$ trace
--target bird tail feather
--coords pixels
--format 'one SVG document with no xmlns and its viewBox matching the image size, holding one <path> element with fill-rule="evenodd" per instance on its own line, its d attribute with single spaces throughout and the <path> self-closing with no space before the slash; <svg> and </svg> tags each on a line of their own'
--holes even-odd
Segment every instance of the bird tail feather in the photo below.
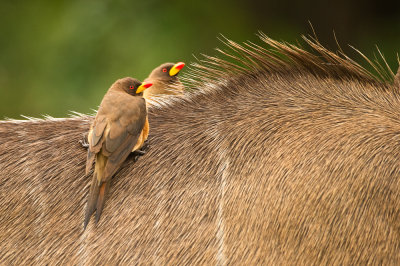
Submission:
<svg viewBox="0 0 400 266">
<path fill-rule="evenodd" d="M 99 189 L 99 192 L 97 200 L 96 209 L 96 216 L 95 214 L 96 223 L 99 221 L 104 205 L 106 197 L 107 194 L 109 189 L 110 181 L 107 181 L 102 184 Z"/>
<path fill-rule="evenodd" d="M 104 170 L 107 159 L 101 154 L 97 154 L 96 157 L 95 170 L 93 175 L 92 182 L 89 194 L 87 206 L 85 214 L 84 225 L 84 229 L 86 229 L 88 223 L 89 223 L 91 215 L 96 211 L 96 224 L 100 218 L 101 213 L 104 206 L 105 199 L 109 188 L 110 181 L 102 182 Z"/>
</svg>

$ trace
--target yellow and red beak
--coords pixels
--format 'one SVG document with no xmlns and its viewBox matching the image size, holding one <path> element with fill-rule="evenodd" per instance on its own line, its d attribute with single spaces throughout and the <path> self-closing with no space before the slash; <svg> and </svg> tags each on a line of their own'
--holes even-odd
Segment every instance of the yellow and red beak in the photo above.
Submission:
<svg viewBox="0 0 400 266">
<path fill-rule="evenodd" d="M 178 63 L 177 63 L 170 69 L 169 74 L 170 76 L 174 76 L 178 74 L 181 69 L 185 66 L 185 63 L 181 62 L 180 62 Z"/>
<path fill-rule="evenodd" d="M 142 92 L 146 89 L 152 86 L 153 84 L 149 82 L 143 82 L 138 88 L 136 91 L 137 94 Z"/>
</svg>

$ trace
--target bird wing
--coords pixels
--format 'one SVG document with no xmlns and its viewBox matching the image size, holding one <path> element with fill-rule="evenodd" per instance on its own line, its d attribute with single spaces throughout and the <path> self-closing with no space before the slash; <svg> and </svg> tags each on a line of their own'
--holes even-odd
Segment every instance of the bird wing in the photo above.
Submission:
<svg viewBox="0 0 400 266">
<path fill-rule="evenodd" d="M 147 112 L 145 100 L 141 97 L 133 97 L 122 95 L 123 99 L 119 101 L 118 115 L 113 117 L 113 118 L 109 124 L 109 128 L 103 137 L 104 140 L 102 146 L 101 153 L 108 158 L 103 175 L 104 181 L 112 177 L 131 152 L 139 138 L 145 123 L 147 115 Z"/>
<path fill-rule="evenodd" d="M 99 109 L 98 113 L 96 116 L 91 128 L 88 141 L 89 143 L 89 147 L 87 155 L 86 166 L 86 174 L 87 176 L 93 164 L 94 158 L 95 160 L 95 155 L 99 152 L 103 144 L 102 138 L 107 126 L 107 118 L 105 114 L 102 114 L 101 110 Z"/>
</svg>

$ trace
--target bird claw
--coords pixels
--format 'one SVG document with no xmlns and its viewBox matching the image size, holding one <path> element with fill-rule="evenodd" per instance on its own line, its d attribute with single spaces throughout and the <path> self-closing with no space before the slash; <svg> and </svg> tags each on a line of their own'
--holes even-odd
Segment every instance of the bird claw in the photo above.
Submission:
<svg viewBox="0 0 400 266">
<path fill-rule="evenodd" d="M 136 150 L 134 153 L 141 156 L 147 153 L 143 150 Z"/>
<path fill-rule="evenodd" d="M 81 145 L 83 148 L 89 148 L 89 144 L 87 139 L 88 135 L 86 134 L 84 134 L 83 137 L 84 138 L 78 141 Z"/>
<path fill-rule="evenodd" d="M 137 162 L 140 156 L 144 156 L 142 155 L 146 154 L 146 150 L 148 150 L 150 146 L 148 142 L 148 141 L 147 139 L 144 143 L 144 145 L 140 148 L 142 149 L 136 150 L 133 152 L 134 158 L 134 162 Z"/>
<path fill-rule="evenodd" d="M 143 145 L 141 149 L 139 150 L 142 151 L 143 151 L 143 152 L 149 149 L 150 147 L 149 141 L 147 140 L 146 140 Z"/>
</svg>

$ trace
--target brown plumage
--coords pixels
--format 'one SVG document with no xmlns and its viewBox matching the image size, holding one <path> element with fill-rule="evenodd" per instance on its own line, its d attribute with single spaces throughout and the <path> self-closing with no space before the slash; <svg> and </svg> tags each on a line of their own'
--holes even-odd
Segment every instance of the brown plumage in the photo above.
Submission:
<svg viewBox="0 0 400 266">
<path fill-rule="evenodd" d="M 94 161 L 96 162 L 84 221 L 84 227 L 85 229 L 93 212 L 96 211 L 96 224 L 100 218 L 112 177 L 126 159 L 130 152 L 141 148 L 145 140 L 147 140 L 149 129 L 145 99 L 142 96 L 143 90 L 151 86 L 151 83 L 142 84 L 140 81 L 132 78 L 124 78 L 116 81 L 107 92 L 101 103 L 88 135 L 89 149 L 88 148 L 86 167 L 86 175 L 88 175 Z"/>
<path fill-rule="evenodd" d="M 182 61 L 178 63 L 165 63 L 155 68 L 145 80 L 145 82 L 150 82 L 154 85 L 145 91 L 143 95 L 145 99 L 152 100 L 156 100 L 157 96 L 164 95 L 182 95 L 184 90 L 184 86 L 182 84 L 179 80 L 178 75 L 180 71 L 185 65 Z"/>
<path fill-rule="evenodd" d="M 184 84 L 196 88 L 179 97 L 170 97 L 156 106 L 149 106 L 148 115 L 152 128 L 149 138 L 151 149 L 135 165 L 129 157 L 115 176 L 106 209 L 113 212 L 103 212 L 101 229 L 90 226 L 84 232 L 80 226 L 86 202 L 88 178 L 84 176 L 85 152 L 77 142 L 93 121 L 92 116 L 78 116 L 74 118 L 0 122 L 0 264 L 73 264 L 94 265 L 98 264 L 221 265 L 400 265 L 400 89 L 389 69 L 376 77 L 350 60 L 329 51 L 315 42 L 310 43 L 316 52 L 311 53 L 292 45 L 264 38 L 265 43 L 257 47 L 251 44 L 239 45 L 232 43 L 231 60 L 209 59 L 188 73 L 190 78 L 180 77 Z"/>
</svg>

